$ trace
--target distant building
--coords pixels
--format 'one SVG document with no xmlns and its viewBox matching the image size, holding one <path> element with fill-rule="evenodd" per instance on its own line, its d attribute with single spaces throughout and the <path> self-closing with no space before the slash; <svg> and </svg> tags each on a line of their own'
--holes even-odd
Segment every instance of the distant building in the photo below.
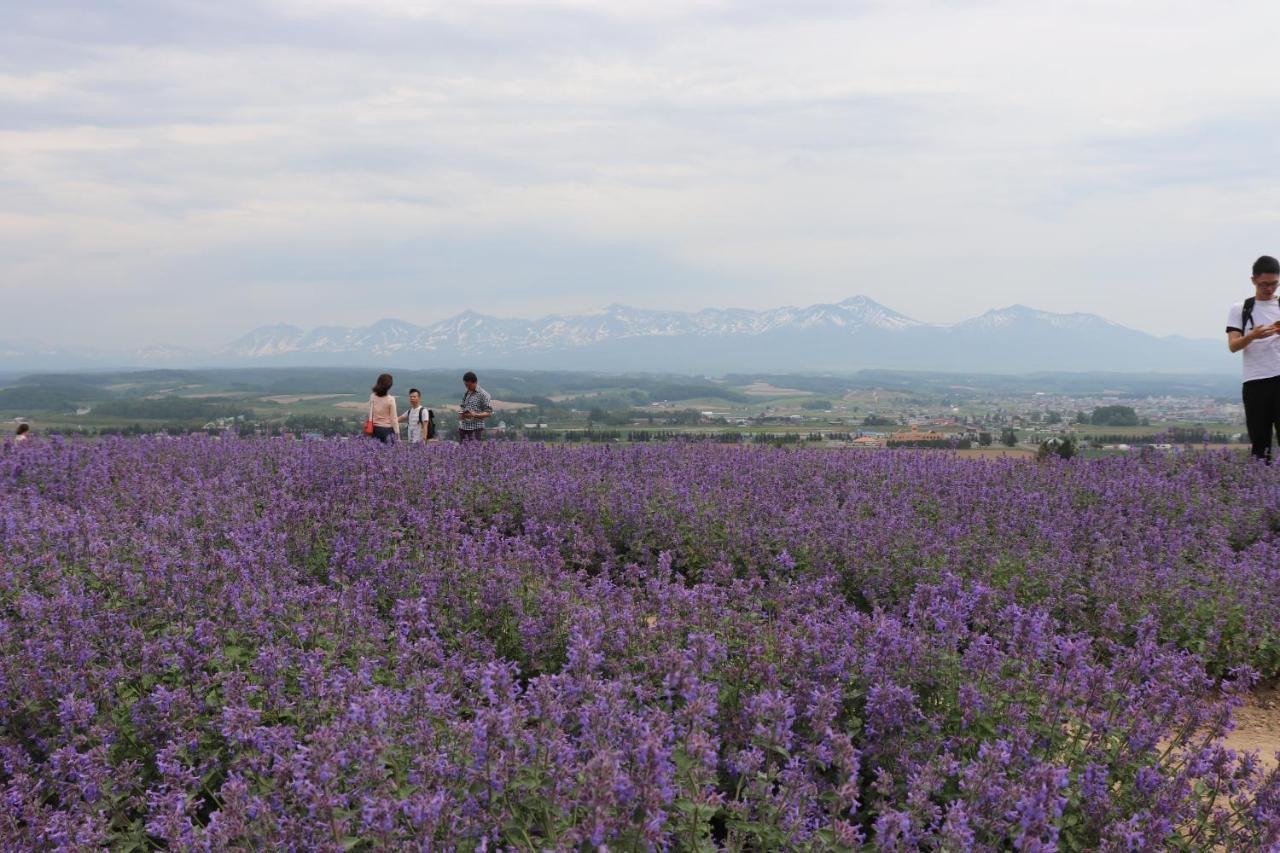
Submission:
<svg viewBox="0 0 1280 853">
<path fill-rule="evenodd" d="M 910 431 L 901 431 L 890 434 L 888 441 L 895 443 L 928 442 L 945 442 L 952 438 L 948 434 L 931 430 L 922 432 L 913 426 Z"/>
</svg>

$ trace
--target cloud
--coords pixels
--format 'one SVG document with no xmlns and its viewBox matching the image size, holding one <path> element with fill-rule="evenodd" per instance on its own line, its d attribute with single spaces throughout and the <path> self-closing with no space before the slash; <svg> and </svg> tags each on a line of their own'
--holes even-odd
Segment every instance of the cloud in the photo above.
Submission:
<svg viewBox="0 0 1280 853">
<path fill-rule="evenodd" d="M 0 317 L 0 336 L 29 332 L 55 340 L 154 336 L 156 326 L 199 317 L 197 336 L 216 344 L 263 320 L 350 323 L 366 316 L 370 289 L 389 300 L 374 313 L 430 319 L 470 306 L 508 314 L 591 309 L 613 301 L 672 308 L 836 300 L 860 292 L 926 320 L 948 321 L 1016 300 L 1052 310 L 1087 310 L 1152 331 L 1215 335 L 1222 304 L 1238 297 L 1237 271 L 1274 242 L 1278 194 L 1268 188 L 1275 109 L 1269 54 L 1241 42 L 1264 44 L 1280 26 L 1273 6 L 1248 2 L 1207 11 L 1199 4 L 846 3 L 684 2 L 411 2 L 407 0 L 17 4 L 0 39 L 0 286 L 21 310 Z M 420 298 L 415 283 L 448 274 L 450 300 Z M 56 310 L 71 298 L 96 309 L 74 318 Z"/>
</svg>

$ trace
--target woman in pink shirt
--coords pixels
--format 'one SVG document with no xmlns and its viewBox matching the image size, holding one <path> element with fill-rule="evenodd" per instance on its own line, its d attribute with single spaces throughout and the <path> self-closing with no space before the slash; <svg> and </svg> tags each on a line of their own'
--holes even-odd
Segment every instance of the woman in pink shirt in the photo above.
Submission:
<svg viewBox="0 0 1280 853">
<path fill-rule="evenodd" d="M 370 417 L 373 423 L 373 438 L 385 443 L 392 443 L 398 435 L 398 417 L 395 398 L 388 393 L 394 381 L 391 375 L 385 373 L 378 376 L 370 398 Z"/>
</svg>

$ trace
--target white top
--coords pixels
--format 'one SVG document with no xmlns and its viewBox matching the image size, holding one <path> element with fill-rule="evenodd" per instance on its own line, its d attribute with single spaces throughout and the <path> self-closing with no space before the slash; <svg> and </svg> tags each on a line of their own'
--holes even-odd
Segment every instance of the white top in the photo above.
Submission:
<svg viewBox="0 0 1280 853">
<path fill-rule="evenodd" d="M 418 443 L 426 440 L 426 434 L 429 421 L 428 408 L 421 406 L 412 407 L 408 410 L 407 429 L 408 442 L 413 443 Z"/>
<path fill-rule="evenodd" d="M 1243 381 L 1247 382 L 1253 380 L 1280 376 L 1280 334 L 1252 341 L 1242 350 L 1243 360 Z M 1227 326 L 1228 330 L 1234 329 L 1246 333 L 1252 330 L 1255 325 L 1262 326 L 1280 320 L 1280 301 L 1274 299 L 1267 301 L 1255 301 L 1248 330 L 1242 328 L 1243 302 L 1232 305 L 1228 315 Z"/>
</svg>

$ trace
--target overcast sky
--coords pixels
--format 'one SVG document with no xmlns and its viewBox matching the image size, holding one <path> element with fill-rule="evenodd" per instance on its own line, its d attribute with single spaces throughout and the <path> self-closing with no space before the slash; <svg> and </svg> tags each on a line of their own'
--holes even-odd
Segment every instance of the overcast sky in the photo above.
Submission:
<svg viewBox="0 0 1280 853">
<path fill-rule="evenodd" d="M 1017 302 L 1048 310 L 1092 312 L 1151 333 L 1219 337 L 1229 303 L 1249 294 L 1248 267 L 1258 253 L 1280 254 L 1278 6 L 1273 2 L 909 2 L 630 0 L 623 2 L 414 2 L 410 0 L 0 0 L 0 338 L 114 346 L 153 342 L 212 347 L 266 323 L 362 325 L 386 316 L 424 323 L 468 309 L 509 317 L 598 309 L 614 301 L 648 308 L 763 307 L 833 302 L 861 293 L 920 320 L 949 322 Z"/>
</svg>

